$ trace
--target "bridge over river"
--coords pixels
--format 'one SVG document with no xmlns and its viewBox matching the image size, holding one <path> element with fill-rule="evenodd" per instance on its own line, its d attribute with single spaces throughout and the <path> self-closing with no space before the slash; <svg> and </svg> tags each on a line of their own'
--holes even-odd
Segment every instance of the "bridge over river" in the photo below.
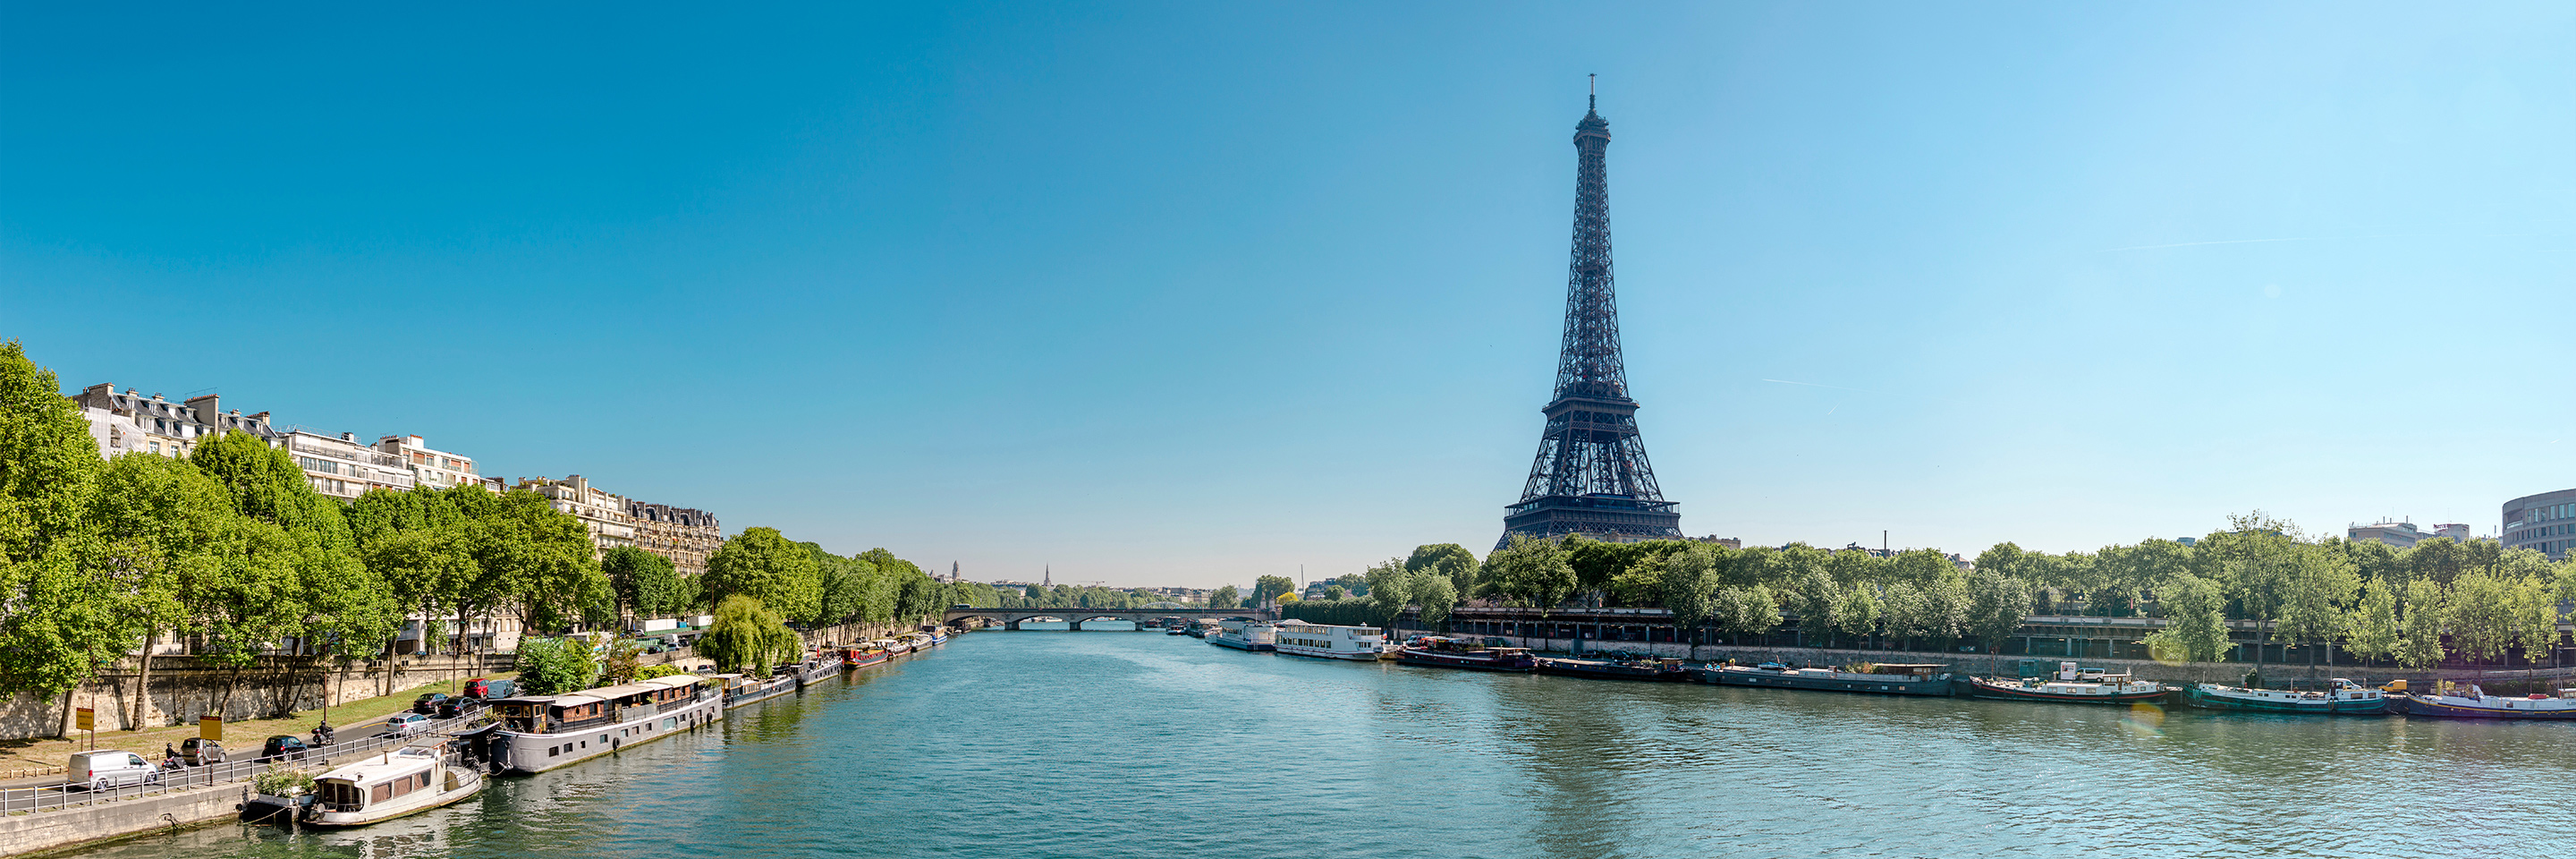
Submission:
<svg viewBox="0 0 2576 859">
<path fill-rule="evenodd" d="M 1017 631 L 1021 622 L 1033 620 L 1050 620 L 1067 622 L 1070 629 L 1079 631 L 1084 623 L 1097 620 L 1114 620 L 1135 622 L 1139 627 L 1162 619 L 1176 617 L 1188 620 L 1237 618 L 1272 619 L 1276 611 L 1242 609 L 1162 608 L 1112 609 L 1090 608 L 1035 608 L 1013 609 L 985 608 L 953 608 L 945 612 L 945 622 L 951 624 L 972 618 L 982 618 L 987 626 L 998 626 Z"/>
</svg>

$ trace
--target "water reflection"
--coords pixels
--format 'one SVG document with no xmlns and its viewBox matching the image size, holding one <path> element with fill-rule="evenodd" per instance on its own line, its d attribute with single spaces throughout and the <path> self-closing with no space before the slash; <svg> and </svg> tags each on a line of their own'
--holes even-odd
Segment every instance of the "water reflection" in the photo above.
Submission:
<svg viewBox="0 0 2576 859">
<path fill-rule="evenodd" d="M 2498 855 L 2576 837 L 2558 787 L 2576 760 L 2576 725 L 2459 723 L 1905 698 L 1490 674 L 1241 653 L 1177 636 L 972 634 L 933 652 L 735 712 L 717 725 L 539 776 L 499 779 L 474 802 L 346 834 L 226 827 L 147 839 L 92 854 L 121 857 L 357 857 L 591 855 L 1195 856 L 1202 855 L 1552 857 L 1936 855 L 2373 856 Z"/>
</svg>

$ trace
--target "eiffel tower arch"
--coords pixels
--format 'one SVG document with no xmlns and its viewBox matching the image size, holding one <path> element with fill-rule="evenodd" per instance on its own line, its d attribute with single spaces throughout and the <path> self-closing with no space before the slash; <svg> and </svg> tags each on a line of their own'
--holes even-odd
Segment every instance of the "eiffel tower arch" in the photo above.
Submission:
<svg viewBox="0 0 2576 859">
<path fill-rule="evenodd" d="M 1564 332 L 1553 398 L 1543 410 L 1546 425 L 1521 499 L 1505 508 L 1504 532 L 1496 548 L 1507 545 L 1513 533 L 1548 538 L 1580 533 L 1596 539 L 1621 542 L 1682 537 L 1676 503 L 1664 500 L 1643 446 L 1635 416 L 1639 406 L 1627 388 L 1618 326 L 1607 201 L 1606 149 L 1610 139 L 1607 122 L 1597 114 L 1597 99 L 1575 129 L 1578 164 L 1574 225 Z"/>
</svg>

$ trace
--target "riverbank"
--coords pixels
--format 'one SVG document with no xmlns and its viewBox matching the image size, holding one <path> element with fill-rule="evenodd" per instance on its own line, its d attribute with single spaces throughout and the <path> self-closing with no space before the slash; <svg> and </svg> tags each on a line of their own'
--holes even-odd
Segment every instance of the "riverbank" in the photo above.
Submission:
<svg viewBox="0 0 2576 859">
<path fill-rule="evenodd" d="M 361 736 L 369 723 L 409 709 L 419 695 L 433 693 L 461 695 L 463 680 L 442 680 L 403 690 L 395 694 L 355 700 L 334 706 L 329 711 L 314 710 L 280 718 L 244 720 L 225 724 L 223 744 L 235 761 L 255 757 L 266 737 L 279 734 L 307 737 L 326 717 L 343 736 Z M 76 732 L 68 737 L 0 741 L 0 787 L 27 787 L 60 783 L 63 768 L 71 753 L 91 747 L 90 732 Z M 199 736 L 199 726 L 189 725 L 129 731 L 96 731 L 96 748 L 131 751 L 158 762 L 165 746 L 174 746 L 186 739 Z M 514 672 L 483 676 L 498 678 L 516 677 Z"/>
</svg>

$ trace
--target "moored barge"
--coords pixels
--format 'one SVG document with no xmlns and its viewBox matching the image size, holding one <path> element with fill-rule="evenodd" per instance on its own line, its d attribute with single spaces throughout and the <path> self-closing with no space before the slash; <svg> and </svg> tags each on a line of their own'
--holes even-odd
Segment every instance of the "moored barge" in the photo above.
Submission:
<svg viewBox="0 0 2576 859">
<path fill-rule="evenodd" d="M 355 827 L 389 820 L 453 804 L 479 792 L 485 783 L 481 771 L 459 764 L 454 753 L 435 748 L 412 747 L 380 754 L 326 771 L 313 779 L 314 802 L 303 807 L 300 823 L 315 827 Z"/>
<path fill-rule="evenodd" d="M 1384 649 L 1384 637 L 1377 627 L 1329 625 L 1290 620 L 1276 623 L 1274 642 L 1276 653 L 1322 658 L 1375 661 Z"/>
<path fill-rule="evenodd" d="M 645 742 L 721 718 L 728 701 L 712 677 L 677 675 L 591 689 L 566 695 L 513 697 L 491 701 L 491 710 L 501 725 L 492 738 L 492 761 L 505 771 L 524 773 L 542 772 L 615 751 L 628 743 Z"/>
<path fill-rule="evenodd" d="M 2111 674 L 2098 669 L 2080 669 L 2075 662 L 2062 662 L 2055 677 L 2006 679 L 1972 677 L 1954 683 L 1960 692 L 1973 697 L 2000 700 L 2040 701 L 2089 704 L 2128 704 L 2152 702 L 2167 695 L 2168 688 L 2157 682 L 2136 680 L 2128 674 Z"/>
<path fill-rule="evenodd" d="M 2576 720 L 2576 689 L 2560 689 L 2556 697 L 2535 694 L 2519 697 L 2488 696 L 2476 683 L 2458 687 L 2440 688 L 2428 694 L 2398 694 L 2392 697 L 2391 707 L 2409 716 L 2502 720 Z"/>
<path fill-rule="evenodd" d="M 1537 673 L 1572 677 L 1656 681 L 1683 681 L 1691 678 L 1679 659 L 1626 659 L 1596 660 L 1572 658 L 1537 658 L 1534 664 Z"/>
<path fill-rule="evenodd" d="M 1244 618 L 1232 618 L 1220 622 L 1218 631 L 1207 636 L 1205 640 L 1210 644 L 1248 651 L 1271 651 L 1276 649 L 1276 628 L 1271 624 Z"/>
<path fill-rule="evenodd" d="M 1715 665 L 1692 669 L 1691 673 L 1701 682 L 1711 684 L 1891 695 L 1950 697 L 1958 693 L 1952 677 L 1943 664 L 1867 664 L 1851 666 L 1851 670 L 1828 668 L 1793 668 L 1781 663 L 1771 662 L 1755 666 Z"/>
<path fill-rule="evenodd" d="M 2389 713 L 2390 698 L 2377 689 L 2369 688 L 2345 678 L 2333 678 L 2324 690 L 2287 690 L 2250 688 L 2211 683 L 2199 683 L 2182 689 L 2183 702 L 2191 706 L 2207 709 L 2299 714 L 2377 716 Z"/>
<path fill-rule="evenodd" d="M 1539 662 L 1527 648 L 1502 645 L 1443 636 L 1425 636 L 1414 638 L 1397 651 L 1397 661 L 1404 664 L 1508 672 L 1528 672 L 1538 667 Z"/>
</svg>

